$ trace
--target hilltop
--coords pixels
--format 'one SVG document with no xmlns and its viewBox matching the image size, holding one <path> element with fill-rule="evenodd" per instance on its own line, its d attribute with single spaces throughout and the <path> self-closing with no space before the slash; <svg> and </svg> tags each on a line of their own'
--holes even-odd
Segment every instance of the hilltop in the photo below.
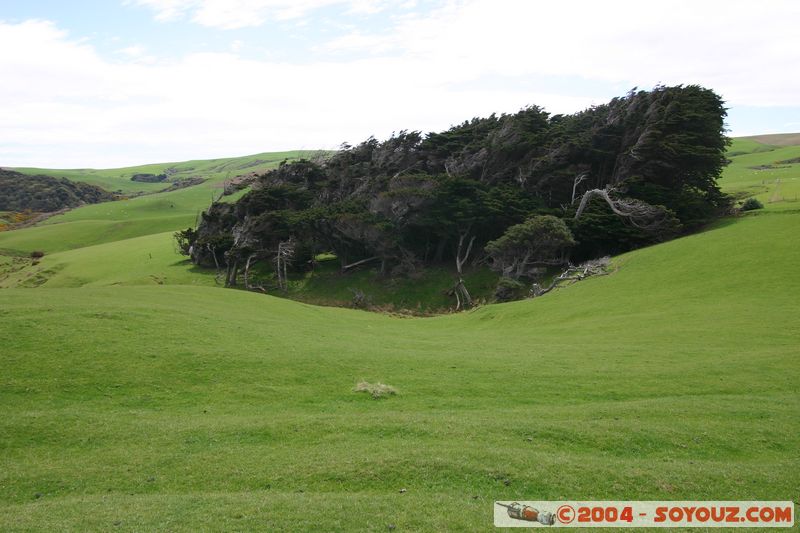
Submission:
<svg viewBox="0 0 800 533">
<path fill-rule="evenodd" d="M 800 133 L 781 133 L 779 134 L 768 134 L 742 137 L 738 138 L 744 141 L 752 141 L 770 147 L 779 147 L 796 146 L 800 145 Z"/>
</svg>

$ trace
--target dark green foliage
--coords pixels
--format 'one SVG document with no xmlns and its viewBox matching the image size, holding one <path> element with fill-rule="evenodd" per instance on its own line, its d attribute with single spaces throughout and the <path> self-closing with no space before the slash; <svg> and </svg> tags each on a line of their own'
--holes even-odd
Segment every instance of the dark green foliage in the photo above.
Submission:
<svg viewBox="0 0 800 533">
<path fill-rule="evenodd" d="M 742 211 L 748 211 L 752 210 L 763 209 L 763 205 L 757 198 L 751 197 L 744 201 L 740 209 Z"/>
<path fill-rule="evenodd" d="M 192 243 L 196 242 L 196 231 L 192 228 L 188 228 L 185 230 L 176 232 L 174 236 L 178 250 L 181 255 L 190 256 Z"/>
<path fill-rule="evenodd" d="M 498 281 L 494 294 L 495 299 L 500 302 L 522 299 L 524 297 L 526 290 L 526 286 L 520 281 L 507 277 L 501 277 Z"/>
<path fill-rule="evenodd" d="M 575 243 L 571 232 L 563 220 L 550 215 L 532 217 L 522 223 L 510 226 L 501 237 L 486 244 L 485 249 L 492 261 L 492 269 L 514 280 L 536 274 L 541 267 L 564 264 L 567 258 L 567 252 Z"/>
<path fill-rule="evenodd" d="M 716 216 L 729 204 L 716 185 L 728 141 L 724 134 L 725 107 L 715 92 L 695 86 L 677 86 L 635 92 L 573 115 L 550 115 L 537 106 L 528 107 L 514 114 L 476 118 L 439 133 L 401 131 L 382 143 L 372 137 L 355 146 L 346 145 L 323 163 L 302 160 L 285 164 L 255 180 L 251 191 L 234 205 L 214 204 L 205 214 L 195 235 L 184 235 L 196 261 L 211 266 L 215 257 L 236 264 L 256 255 L 261 259 L 272 258 L 281 243 L 291 242 L 304 258 L 291 264 L 309 264 L 314 253 L 334 251 L 344 269 L 361 260 L 378 261 L 382 274 L 407 274 L 431 264 L 454 262 L 460 251 L 459 266 L 463 264 L 469 243 L 473 243 L 469 261 L 482 261 L 490 255 L 497 268 L 514 277 L 528 276 L 536 262 L 549 264 L 566 261 L 571 247 L 574 260 L 616 253 L 675 236 L 679 231 L 695 228 Z M 657 231 L 614 214 L 604 202 L 593 199 L 578 220 L 572 220 L 583 194 L 592 189 L 606 189 L 630 203 L 664 215 Z M 526 230 L 533 231 L 531 240 L 521 239 Z"/>
<path fill-rule="evenodd" d="M 140 174 L 135 174 L 131 177 L 131 181 L 152 183 L 165 181 L 167 177 L 166 174 L 158 174 L 158 175 L 147 173 L 138 173 Z"/>
<path fill-rule="evenodd" d="M 589 203 L 585 211 L 578 220 L 570 219 L 569 224 L 577 244 L 572 251 L 573 262 L 580 262 L 590 259 L 610 255 L 616 255 L 625 251 L 641 247 L 659 241 L 654 235 L 642 231 L 613 213 L 607 204 L 599 198 L 594 198 Z"/>
<path fill-rule="evenodd" d="M 28 210 L 36 212 L 50 212 L 65 208 L 76 207 L 80 205 L 115 200 L 115 195 L 98 187 L 84 183 L 71 181 L 65 178 L 57 178 L 46 176 L 29 176 L 7 170 L 0 170 L 0 211 L 19 211 Z"/>
</svg>

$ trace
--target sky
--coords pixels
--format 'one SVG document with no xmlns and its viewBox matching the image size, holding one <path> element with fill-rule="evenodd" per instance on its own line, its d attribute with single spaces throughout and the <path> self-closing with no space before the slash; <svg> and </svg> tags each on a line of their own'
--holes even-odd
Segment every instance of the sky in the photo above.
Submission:
<svg viewBox="0 0 800 533">
<path fill-rule="evenodd" d="M 527 105 L 538 105 L 553 113 L 572 113 L 622 95 L 635 87 L 649 89 L 656 85 L 699 84 L 716 90 L 727 102 L 730 136 L 800 131 L 800 31 L 800 2 L 793 0 L 748 1 L 534 0 L 129 0 L 0 0 L 0 166 L 32 166 L 54 168 L 103 168 L 149 163 L 215 158 L 294 149 L 332 149 L 373 136 L 383 139 L 400 130 L 439 131 L 476 116 L 514 112 Z"/>
</svg>

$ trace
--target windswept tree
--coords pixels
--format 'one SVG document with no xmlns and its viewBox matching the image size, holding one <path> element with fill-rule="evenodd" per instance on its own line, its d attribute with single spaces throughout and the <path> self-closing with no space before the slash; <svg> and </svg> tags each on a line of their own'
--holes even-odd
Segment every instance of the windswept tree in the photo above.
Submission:
<svg viewBox="0 0 800 533">
<path fill-rule="evenodd" d="M 473 301 L 463 279 L 468 266 L 489 258 L 494 268 L 505 276 L 507 282 L 531 276 L 537 268 L 570 260 L 583 261 L 663 240 L 708 221 L 722 211 L 728 201 L 715 184 L 725 162 L 724 104 L 715 92 L 695 85 L 634 90 L 624 96 L 572 115 L 551 115 L 534 105 L 513 113 L 473 119 L 436 134 L 402 130 L 382 142 L 372 137 L 354 146 L 346 145 L 325 160 L 284 162 L 277 168 L 252 180 L 251 191 L 234 204 L 215 203 L 204 213 L 197 231 L 180 233 L 178 245 L 198 263 L 225 269 L 226 283 L 234 286 L 243 267 L 248 286 L 250 267 L 257 261 L 275 262 L 279 285 L 286 286 L 285 279 L 291 269 L 312 265 L 315 253 L 330 251 L 338 256 L 344 272 L 374 264 L 386 276 L 414 275 L 429 265 L 452 265 L 455 279 L 451 292 L 459 309 L 469 307 Z"/>
<path fill-rule="evenodd" d="M 473 252 L 476 239 L 485 233 L 487 224 L 491 218 L 491 211 L 486 204 L 486 187 L 478 182 L 470 179 L 448 177 L 442 178 L 435 192 L 435 198 L 426 212 L 429 223 L 439 238 L 439 246 L 443 249 L 449 242 L 452 246 L 456 271 L 453 293 L 456 298 L 456 309 L 470 308 L 473 302 L 464 280 L 464 267 Z"/>
<path fill-rule="evenodd" d="M 492 261 L 492 269 L 500 273 L 505 277 L 517 280 L 523 277 L 528 277 L 535 272 L 536 268 L 566 264 L 569 250 L 575 243 L 571 232 L 562 219 L 548 215 L 532 217 L 522 223 L 509 227 L 501 237 L 488 243 L 485 248 Z"/>
</svg>

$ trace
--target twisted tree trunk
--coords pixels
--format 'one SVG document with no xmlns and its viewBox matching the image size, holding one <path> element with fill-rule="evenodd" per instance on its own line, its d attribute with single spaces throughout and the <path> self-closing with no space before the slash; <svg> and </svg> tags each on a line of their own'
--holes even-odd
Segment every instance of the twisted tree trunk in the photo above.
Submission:
<svg viewBox="0 0 800 533">
<path fill-rule="evenodd" d="M 472 249 L 476 236 L 472 236 L 462 256 L 462 252 L 465 240 L 469 233 L 469 230 L 460 234 L 456 258 L 457 276 L 457 280 L 453 290 L 457 300 L 456 310 L 468 308 L 472 306 L 472 299 L 465 285 L 463 278 L 463 266 L 467 261 Z"/>
</svg>

